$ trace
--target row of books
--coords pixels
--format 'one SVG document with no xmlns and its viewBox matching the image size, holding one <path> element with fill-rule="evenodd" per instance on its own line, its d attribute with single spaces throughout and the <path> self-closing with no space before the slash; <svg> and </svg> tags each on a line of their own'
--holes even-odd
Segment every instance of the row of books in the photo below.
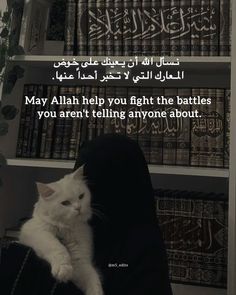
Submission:
<svg viewBox="0 0 236 295">
<path fill-rule="evenodd" d="M 210 193 L 205 193 L 189 191 L 167 190 L 160 189 L 155 191 L 157 206 L 157 214 L 167 251 L 169 265 L 170 277 L 173 282 L 177 282 L 201 285 L 203 286 L 220 287 L 226 288 L 227 283 L 227 246 L 228 236 L 227 232 L 228 222 L 228 202 L 226 196 L 222 194 Z"/>
<path fill-rule="evenodd" d="M 229 134 L 230 94 L 227 89 L 189 88 L 162 88 L 128 87 L 71 86 L 65 87 L 54 85 L 25 85 L 24 90 L 16 153 L 16 157 L 21 157 L 53 159 L 76 159 L 80 145 L 85 141 L 107 133 L 118 133 L 126 135 L 138 142 L 145 156 L 147 162 L 153 164 L 197 166 L 228 167 L 229 159 Z M 194 97 L 211 98 L 211 104 L 205 105 L 145 105 L 139 106 L 131 104 L 129 99 L 133 96 L 139 98 L 174 98 L 178 96 L 184 98 Z M 148 111 L 152 113 L 164 111 L 168 113 L 177 109 L 181 111 L 198 110 L 201 117 L 197 118 L 186 117 L 172 118 L 167 115 L 165 119 L 156 117 L 150 118 L 131 117 L 127 114 L 143 111 Z M 25 96 L 48 97 L 47 104 L 25 104 Z M 104 98 L 105 104 L 101 105 L 92 104 L 82 105 L 82 98 L 97 98 Z M 85 110 L 90 115 L 84 118 L 67 116 L 59 116 L 60 112 L 75 112 L 81 115 Z M 109 107 L 108 98 L 126 99 L 127 104 L 113 105 Z M 78 100 L 76 104 L 56 104 L 65 98 L 71 99 L 74 95 Z M 46 116 L 40 120 L 37 111 L 45 111 Z M 92 112 L 100 112 L 101 116 L 92 116 Z M 52 103 L 56 98 L 56 103 Z"/>
<path fill-rule="evenodd" d="M 218 56 L 226 56 L 230 55 L 230 41 L 231 19 L 230 0 L 213 0 L 209 1 L 203 0 L 163 0 L 159 1 L 153 0 L 117 0 L 113 1 L 109 0 L 67 0 L 65 31 L 65 55 L 98 55 L 117 56 L 122 55 L 129 56 L 133 55 L 180 56 Z"/>
</svg>

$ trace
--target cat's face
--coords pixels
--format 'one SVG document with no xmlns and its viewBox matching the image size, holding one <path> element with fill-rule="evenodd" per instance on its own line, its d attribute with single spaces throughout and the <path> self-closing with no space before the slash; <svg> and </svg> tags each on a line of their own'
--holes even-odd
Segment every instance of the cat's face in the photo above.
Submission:
<svg viewBox="0 0 236 295">
<path fill-rule="evenodd" d="M 73 173 L 67 175 L 63 178 L 56 182 L 48 184 L 37 183 L 37 186 L 40 197 L 39 201 L 37 205 L 37 209 L 42 213 L 55 222 L 66 223 L 75 220 L 87 221 L 91 218 L 92 212 L 90 204 L 91 200 L 90 192 L 83 178 L 83 166 Z"/>
</svg>

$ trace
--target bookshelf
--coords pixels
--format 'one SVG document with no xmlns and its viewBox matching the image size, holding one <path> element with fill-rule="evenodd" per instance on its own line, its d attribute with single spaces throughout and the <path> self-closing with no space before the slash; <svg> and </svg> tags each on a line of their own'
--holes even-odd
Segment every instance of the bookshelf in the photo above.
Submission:
<svg viewBox="0 0 236 295">
<path fill-rule="evenodd" d="M 5 196 L 10 195 L 11 204 L 13 208 L 2 206 L 4 198 L 0 198 L 0 234 L 4 227 L 13 226 L 20 217 L 30 210 L 34 199 L 30 197 L 35 193 L 33 185 L 35 180 L 45 180 L 56 178 L 72 169 L 75 161 L 55 160 L 27 159 L 15 158 L 16 145 L 19 122 L 19 115 L 15 120 L 10 123 L 9 134 L 5 137 L 0 139 L 0 148 L 6 156 L 8 166 L 0 171 L 4 183 L 6 184 L 0 194 Z M 181 176 L 183 178 L 191 176 L 194 182 L 199 183 L 200 188 L 203 177 L 207 184 L 209 178 L 213 179 L 216 183 L 220 180 L 224 182 L 229 191 L 229 229 L 228 258 L 228 286 L 227 290 L 183 285 L 177 284 L 173 284 L 174 295 L 186 295 L 190 294 L 194 295 L 200 292 L 205 295 L 234 295 L 236 288 L 236 199 L 236 154 L 231 152 L 230 169 L 207 168 L 199 167 L 165 166 L 161 165 L 149 165 L 149 170 L 157 182 L 159 175 L 169 176 L 173 178 Z M 235 127 L 236 117 L 236 45 L 236 1 L 232 1 L 233 24 L 232 43 L 232 57 L 212 56 L 182 56 L 166 57 L 167 62 L 179 58 L 183 69 L 187 71 L 188 77 L 184 82 L 178 83 L 178 87 L 184 86 L 199 87 L 231 87 L 231 133 L 230 138 L 231 142 L 230 151 L 236 151 L 236 131 Z M 21 56 L 15 56 L 10 60 L 9 65 L 19 64 L 24 67 L 26 71 L 24 78 L 18 81 L 11 95 L 7 97 L 7 103 L 11 102 L 20 108 L 21 104 L 21 99 L 24 83 L 47 83 L 50 76 L 50 72 L 53 62 L 64 60 L 71 60 L 73 56 L 51 55 L 23 55 Z M 112 55 L 111 60 L 127 61 L 133 57 L 125 56 L 113 57 Z M 77 61 L 87 61 L 89 56 L 74 56 Z M 100 62 L 104 60 L 104 56 L 93 57 Z M 154 57 L 154 61 L 158 61 L 160 57 Z M 16 186 L 12 188 L 11 183 L 16 184 Z M 176 85 L 172 83 L 171 87 Z M 138 59 L 142 60 L 143 56 Z M 13 182 L 10 181 L 14 178 Z"/>
<path fill-rule="evenodd" d="M 210 177 L 223 178 L 229 178 L 229 173 L 228 169 L 222 169 L 203 167 L 191 167 L 160 165 L 148 165 L 150 173 L 155 174 L 179 175 L 200 176 Z M 31 167 L 46 168 L 69 169 L 73 169 L 75 161 L 65 160 L 55 160 L 33 159 L 28 159 L 16 158 L 14 159 L 7 159 L 8 166 L 16 166 Z"/>
</svg>

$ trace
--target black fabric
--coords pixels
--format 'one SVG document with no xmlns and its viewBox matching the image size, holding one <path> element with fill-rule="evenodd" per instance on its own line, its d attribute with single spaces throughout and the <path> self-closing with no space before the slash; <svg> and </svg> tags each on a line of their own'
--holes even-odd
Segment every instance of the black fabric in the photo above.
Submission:
<svg viewBox="0 0 236 295">
<path fill-rule="evenodd" d="M 94 213 L 91 223 L 93 228 L 95 249 L 94 260 L 103 277 L 103 284 L 105 295 L 172 295 L 168 276 L 167 261 L 164 247 L 156 218 L 154 196 L 147 166 L 141 150 L 135 142 L 123 136 L 115 135 L 107 135 L 86 144 L 80 150 L 80 156 L 74 168 L 84 165 L 84 173 L 89 187 L 92 193 L 92 205 Z M 34 254 L 33 250 L 15 243 L 8 247 L 4 247 L 1 252 L 0 271 L 0 295 L 79 295 L 83 294 L 71 283 L 65 284 L 57 283 L 51 275 L 49 265 Z"/>
<path fill-rule="evenodd" d="M 148 168 L 143 155 L 137 143 L 121 135 L 106 135 L 87 143 L 81 148 L 75 169 L 84 164 L 84 172 L 87 182 L 92 194 L 92 206 L 95 210 L 95 213 L 99 211 L 98 216 L 94 215 L 91 222 L 94 231 L 95 261 L 102 273 L 104 278 L 104 289 L 106 295 L 168 295 L 172 294 L 168 277 L 167 261 L 164 247 L 156 217 L 155 208 L 154 195 Z"/>
</svg>

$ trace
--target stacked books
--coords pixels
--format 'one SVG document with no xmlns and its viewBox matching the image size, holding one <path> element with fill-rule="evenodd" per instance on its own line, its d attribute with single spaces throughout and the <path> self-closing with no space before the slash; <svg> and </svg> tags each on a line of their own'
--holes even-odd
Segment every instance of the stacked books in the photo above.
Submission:
<svg viewBox="0 0 236 295">
<path fill-rule="evenodd" d="M 169 264 L 170 277 L 173 282 L 178 282 L 206 286 L 226 288 L 227 282 L 227 244 L 228 236 L 227 232 L 228 220 L 228 202 L 226 196 L 222 194 L 194 192 L 189 191 L 167 190 L 155 190 L 157 205 L 157 214 L 160 226 L 161 227 L 167 251 Z"/>
<path fill-rule="evenodd" d="M 229 163 L 229 135 L 230 93 L 228 89 L 186 88 L 161 88 L 127 87 L 70 86 L 66 87 L 54 85 L 30 85 L 24 86 L 24 91 L 16 153 L 16 157 L 54 159 L 76 159 L 80 145 L 85 141 L 90 140 L 100 135 L 108 133 L 117 133 L 126 135 L 138 142 L 148 163 L 155 164 L 191 166 L 228 167 Z M 144 105 L 131 104 L 131 97 L 140 98 L 144 97 L 156 99 L 162 97 L 166 98 L 171 97 L 175 100 L 178 95 L 180 98 L 199 97 L 211 98 L 211 104 L 201 105 L 182 104 L 174 105 L 167 105 L 161 104 L 157 105 Z M 142 117 L 138 115 L 144 112 L 159 113 L 164 110 L 167 114 L 172 110 L 185 111 L 193 111 L 197 109 L 201 117 L 196 118 L 170 117 Z M 25 104 L 25 96 L 47 97 L 48 99 L 45 105 L 39 104 Z M 94 103 L 97 97 L 104 100 L 104 104 L 82 104 L 84 98 L 92 98 Z M 121 102 L 126 100 L 126 104 L 118 104 L 108 105 L 108 98 L 119 98 Z M 44 111 L 45 116 L 39 120 L 38 111 Z M 136 116 L 131 117 L 127 114 L 138 112 Z M 59 116 L 61 112 L 69 116 Z M 92 116 L 93 112 L 100 115 Z M 72 96 L 74 99 L 72 104 Z M 75 116 L 71 116 L 72 112 Z"/>
<path fill-rule="evenodd" d="M 230 30 L 231 26 L 230 15 L 230 0 L 213 0 L 209 1 L 203 0 L 199 1 L 195 0 L 130 0 L 68 0 L 66 12 L 65 47 L 65 55 L 79 55 L 83 56 L 88 55 L 100 55 L 115 56 L 124 55 L 129 56 L 133 55 L 160 56 L 226 56 L 230 55 Z"/>
</svg>

